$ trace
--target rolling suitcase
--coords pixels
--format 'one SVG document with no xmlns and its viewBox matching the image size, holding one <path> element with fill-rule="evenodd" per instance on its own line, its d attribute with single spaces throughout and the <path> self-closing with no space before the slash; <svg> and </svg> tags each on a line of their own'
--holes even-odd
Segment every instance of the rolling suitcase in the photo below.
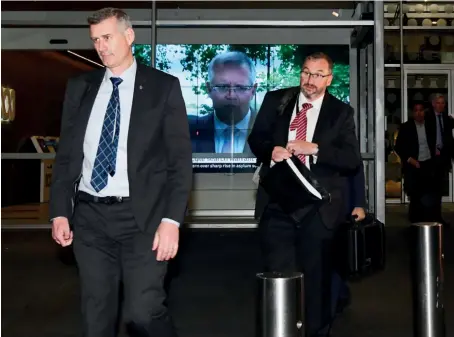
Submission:
<svg viewBox="0 0 454 337">
<path fill-rule="evenodd" d="M 374 273 L 385 268 L 385 263 L 386 254 L 385 245 L 385 231 L 384 224 L 373 217 L 369 213 L 363 221 L 357 222 L 353 219 L 345 223 L 340 230 L 340 238 L 336 251 L 341 253 L 341 260 L 340 264 L 344 276 L 351 279 L 358 279 Z"/>
</svg>

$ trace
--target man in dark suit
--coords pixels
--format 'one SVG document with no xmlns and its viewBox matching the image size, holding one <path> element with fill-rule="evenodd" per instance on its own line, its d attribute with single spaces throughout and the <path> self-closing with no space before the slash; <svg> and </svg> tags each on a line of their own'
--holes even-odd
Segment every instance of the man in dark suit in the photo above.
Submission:
<svg viewBox="0 0 454 337">
<path fill-rule="evenodd" d="M 425 122 L 425 114 L 423 102 L 415 102 L 412 109 L 412 117 L 406 122 L 401 125 L 396 141 L 395 150 L 401 159 L 403 178 L 404 176 L 404 189 L 410 199 L 409 212 L 409 221 L 413 223 L 427 221 L 435 221 L 433 209 L 427 201 L 431 199 L 427 197 L 432 194 L 436 172 L 433 159 L 435 155 L 436 150 L 432 140 L 433 138 Z"/>
<path fill-rule="evenodd" d="M 332 269 L 332 260 L 331 249 L 333 236 L 336 228 L 345 218 L 344 194 L 346 189 L 347 176 L 357 169 L 361 162 L 353 115 L 353 109 L 328 93 L 325 89 L 331 84 L 333 64 L 330 58 L 321 52 L 307 57 L 302 68 L 300 88 L 283 89 L 267 93 L 248 140 L 252 151 L 262 165 L 260 176 L 265 176 L 273 162 L 279 162 L 293 155 L 297 156 L 316 176 L 330 194 L 332 199 L 300 222 L 295 221 L 281 209 L 276 200 L 259 187 L 256 206 L 256 217 L 260 218 L 259 228 L 262 244 L 266 270 L 283 272 L 290 271 L 300 271 L 304 272 L 307 337 L 326 336 L 331 320 L 331 305 L 330 301 Z"/>
<path fill-rule="evenodd" d="M 162 72 L 136 63 L 131 50 L 134 34 L 128 14 L 119 9 L 107 8 L 97 12 L 88 19 L 91 39 L 105 67 L 69 80 L 64 102 L 60 143 L 55 162 L 51 189 L 50 212 L 53 239 L 62 246 L 68 246 L 74 241 L 74 252 L 80 272 L 82 297 L 83 331 L 85 337 L 115 337 L 119 308 L 119 288 L 121 280 L 124 286 L 125 320 L 130 336 L 176 336 L 164 303 L 166 295 L 163 286 L 168 260 L 176 256 L 178 248 L 179 226 L 183 220 L 191 187 L 192 173 L 191 146 L 185 106 L 178 79 Z"/>
<path fill-rule="evenodd" d="M 452 144 L 452 130 L 450 117 L 445 116 L 443 120 L 448 130 L 441 133 L 437 114 L 432 111 L 425 112 L 423 103 L 417 101 L 413 106 L 413 118 L 401 125 L 396 141 L 395 149 L 402 162 L 402 170 L 405 181 L 404 189 L 410 198 L 409 213 L 409 220 L 413 222 L 436 221 L 444 222 L 441 216 L 442 190 L 444 178 L 451 168 Z M 445 98 L 435 98 L 434 101 L 440 100 Z"/>
<path fill-rule="evenodd" d="M 432 98 L 431 103 L 432 107 L 425 115 L 425 123 L 428 134 L 429 147 L 435 151 L 433 156 L 435 168 L 438 174 L 436 176 L 436 184 L 437 190 L 436 201 L 435 220 L 443 224 L 449 225 L 442 217 L 442 197 L 445 191 L 449 191 L 445 188 L 449 180 L 449 173 L 452 169 L 452 160 L 454 157 L 454 144 L 453 133 L 454 119 L 448 115 L 446 108 L 446 100 L 444 94 L 435 94 Z"/>
<path fill-rule="evenodd" d="M 192 144 L 193 153 L 251 153 L 247 141 L 248 134 L 255 120 L 256 112 L 251 107 L 251 103 L 255 96 L 257 86 L 255 65 L 247 55 L 241 52 L 231 51 L 216 55 L 211 61 L 208 67 L 208 80 L 206 84 L 208 94 L 213 103 L 213 111 L 203 115 L 194 116 L 188 115 Z"/>
</svg>

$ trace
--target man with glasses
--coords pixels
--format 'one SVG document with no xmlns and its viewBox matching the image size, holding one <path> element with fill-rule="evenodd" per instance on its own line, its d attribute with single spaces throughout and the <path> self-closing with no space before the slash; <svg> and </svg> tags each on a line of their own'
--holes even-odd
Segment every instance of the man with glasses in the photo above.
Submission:
<svg viewBox="0 0 454 337">
<path fill-rule="evenodd" d="M 333 265 L 331 248 L 334 234 L 339 225 L 344 221 L 346 207 L 344 198 L 349 176 L 355 172 L 361 163 L 361 158 L 355 128 L 353 109 L 327 92 L 327 88 L 332 80 L 333 61 L 324 53 L 315 53 L 306 58 L 302 69 L 299 87 L 267 92 L 248 140 L 251 150 L 262 165 L 260 176 L 264 178 L 273 163 L 282 161 L 295 155 L 309 168 L 331 195 L 331 200 L 318 208 L 313 207 L 311 212 L 302 219 L 295 220 L 283 211 L 278 202 L 259 187 L 256 206 L 256 216 L 260 218 L 259 230 L 266 270 L 280 272 L 304 272 L 305 289 L 306 336 L 311 337 L 328 336 L 332 319 L 331 308 L 331 286 Z"/>
<path fill-rule="evenodd" d="M 254 64 L 248 56 L 240 52 L 227 52 L 218 55 L 212 59 L 208 67 L 208 82 L 206 83 L 208 94 L 213 103 L 213 111 L 204 115 L 189 116 L 193 152 L 198 153 L 249 153 L 250 149 L 247 143 L 247 137 L 255 119 L 255 112 L 251 107 L 251 101 L 255 96 L 257 84 L 255 82 L 256 73 Z"/>
</svg>

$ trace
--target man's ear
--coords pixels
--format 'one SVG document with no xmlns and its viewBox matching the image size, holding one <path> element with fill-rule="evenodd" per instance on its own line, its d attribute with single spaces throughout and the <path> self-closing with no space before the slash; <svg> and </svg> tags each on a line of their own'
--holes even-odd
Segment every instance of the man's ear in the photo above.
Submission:
<svg viewBox="0 0 454 337">
<path fill-rule="evenodd" d="M 126 29 L 125 34 L 127 41 L 131 47 L 135 40 L 135 34 L 134 30 L 130 27 Z"/>
</svg>

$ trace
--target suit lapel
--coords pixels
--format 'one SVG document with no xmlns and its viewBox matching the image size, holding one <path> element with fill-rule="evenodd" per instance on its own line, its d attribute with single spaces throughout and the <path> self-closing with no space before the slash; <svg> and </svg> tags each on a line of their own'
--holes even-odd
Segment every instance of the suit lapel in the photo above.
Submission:
<svg viewBox="0 0 454 337">
<path fill-rule="evenodd" d="M 299 94 L 299 90 L 294 92 L 292 97 L 288 101 L 282 110 L 282 114 L 278 118 L 276 128 L 275 139 L 276 145 L 286 147 L 288 140 L 288 135 L 291 118 L 296 104 L 297 98 Z"/>
<path fill-rule="evenodd" d="M 330 111 L 330 102 L 331 98 L 330 93 L 326 92 L 322 103 L 319 115 L 317 121 L 312 140 L 313 143 L 318 143 L 323 134 L 329 129 L 330 125 L 330 121 L 332 117 Z"/>
<path fill-rule="evenodd" d="M 129 125 L 127 146 L 128 158 L 128 170 L 134 173 L 136 165 L 139 161 L 136 157 L 137 156 L 144 151 L 137 151 L 138 148 L 143 148 L 140 143 L 143 132 L 150 132 L 146 128 L 145 118 L 154 118 L 148 114 L 156 104 L 155 103 L 159 96 L 158 84 L 150 79 L 147 67 L 137 62 L 137 67 L 134 88 L 133 98 Z"/>
<path fill-rule="evenodd" d="M 76 151 L 80 151 L 80 156 L 81 154 L 83 158 L 83 143 L 86 131 L 93 106 L 105 73 L 104 69 L 94 73 L 86 79 L 86 86 L 81 102 L 79 109 L 79 113 L 76 124 L 75 138 L 74 142 L 81 145 L 76 147 Z"/>
</svg>

